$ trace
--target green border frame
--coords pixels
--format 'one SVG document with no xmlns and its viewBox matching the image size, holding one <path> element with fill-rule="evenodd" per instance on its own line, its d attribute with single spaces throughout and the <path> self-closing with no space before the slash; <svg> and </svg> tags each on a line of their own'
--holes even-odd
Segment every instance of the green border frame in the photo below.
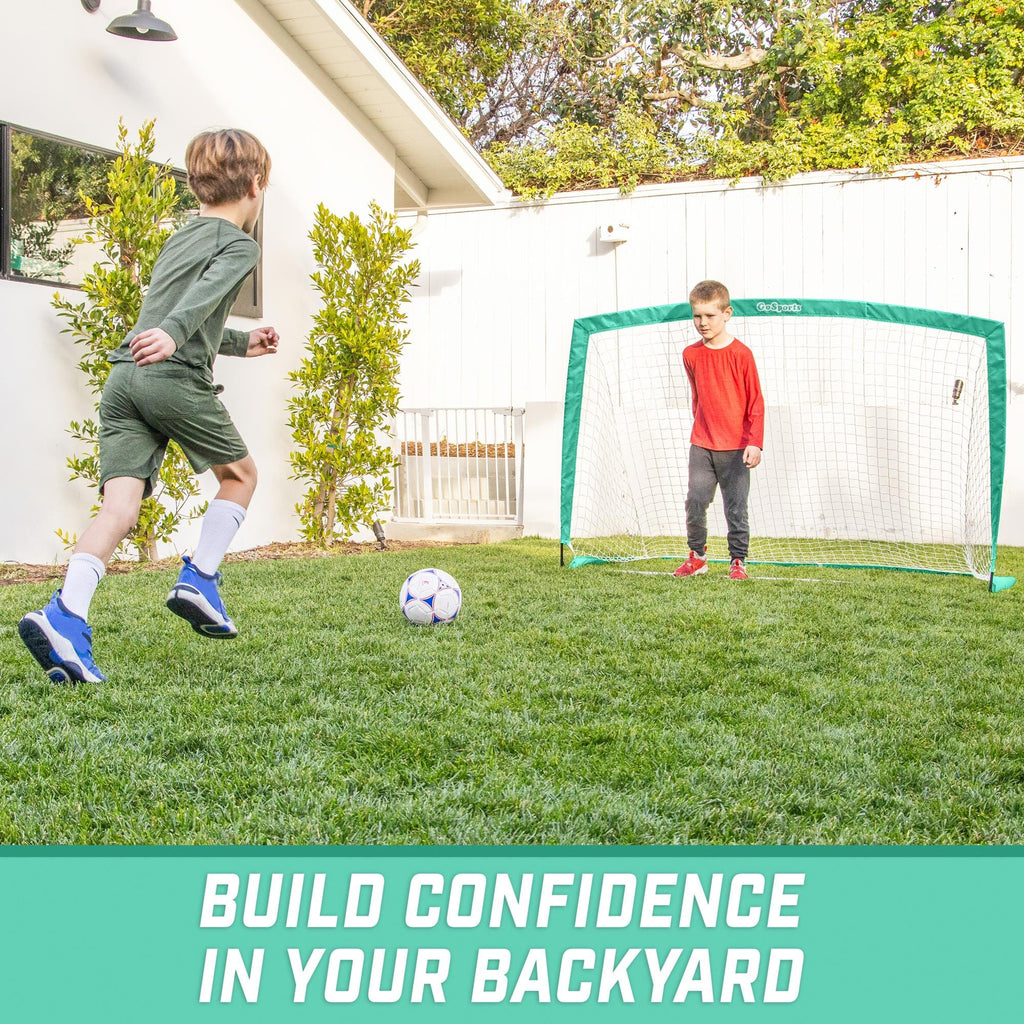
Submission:
<svg viewBox="0 0 1024 1024">
<path fill-rule="evenodd" d="M 605 1024 L 698 1020 L 849 1024 L 920 1019 L 938 1024 L 1019 1019 L 1023 846 L 764 845 L 548 846 L 18 847 L 2 849 L 4 1020 L 104 1024 L 145 1019 L 157 1024 L 243 1020 L 263 1024 L 299 1021 L 446 1024 L 589 1021 Z M 355 875 L 379 875 L 377 912 L 365 925 L 348 926 L 344 914 L 368 908 L 364 899 L 350 903 Z M 447 955 L 435 988 L 413 995 L 414 965 L 421 951 Z M 408 912 L 412 878 L 423 873 L 441 876 L 422 893 L 438 918 L 411 923 Z M 446 912 L 459 875 L 485 898 L 476 911 L 451 919 Z M 792 999 L 767 999 L 771 956 L 803 968 L 798 984 L 785 966 L 773 985 Z M 224 893 L 220 873 L 238 880 L 231 913 L 207 900 L 211 885 Z M 729 961 L 749 967 L 747 994 L 733 984 L 726 1004 L 723 973 Z M 682 916 L 687 882 L 693 878 L 713 898 Z M 524 920 L 497 894 L 500 874 L 521 894 Z M 628 880 L 632 894 L 606 909 L 624 919 L 600 921 L 602 893 L 613 896 Z M 590 963 L 571 960 L 561 983 L 566 950 L 589 950 Z M 375 996 L 370 961 L 378 949 L 384 956 Z M 497 952 L 505 953 L 507 966 L 481 974 Z M 353 971 L 332 975 L 330 962 L 336 953 Z M 692 947 L 703 952 L 699 974 L 689 974 Z M 324 877 L 316 904 L 310 887 L 314 873 Z M 281 875 L 273 910 L 269 894 L 274 873 Z M 550 915 L 540 916 L 545 884 Z M 356 977 L 354 950 L 364 954 Z"/>
<path fill-rule="evenodd" d="M 1013 578 L 995 576 L 997 543 L 1004 476 L 1007 390 L 1004 323 L 991 319 L 919 308 L 869 302 L 792 298 L 758 298 L 732 300 L 733 314 L 740 317 L 764 317 L 773 316 L 856 319 L 924 327 L 970 335 L 983 339 L 986 346 L 989 398 L 991 555 L 989 589 L 996 591 L 1012 586 Z M 576 462 L 583 386 L 589 342 L 592 335 L 627 328 L 690 320 L 692 312 L 689 302 L 646 307 L 581 318 L 574 321 L 567 371 L 563 422 L 560 544 L 569 546 L 576 471 Z M 570 566 L 607 561 L 589 556 L 573 560 Z"/>
</svg>

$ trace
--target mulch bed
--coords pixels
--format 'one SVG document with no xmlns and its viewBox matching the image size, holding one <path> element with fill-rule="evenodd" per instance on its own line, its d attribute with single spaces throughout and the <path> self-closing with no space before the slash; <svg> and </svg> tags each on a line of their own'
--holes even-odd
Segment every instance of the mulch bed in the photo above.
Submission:
<svg viewBox="0 0 1024 1024">
<path fill-rule="evenodd" d="M 303 559 L 365 554 L 381 551 L 380 546 L 375 542 L 360 543 L 354 542 L 339 543 L 326 550 L 308 543 L 293 542 L 289 543 L 275 543 L 229 554 L 225 557 L 225 562 L 240 562 L 285 559 Z M 0 586 L 23 583 L 33 583 L 63 579 L 66 567 L 62 564 L 41 565 L 3 562 L 0 566 Z M 117 574 L 172 569 L 181 564 L 178 555 L 159 560 L 144 562 L 115 560 L 110 563 L 107 570 L 109 574 Z M 453 542 L 433 541 L 406 541 L 388 540 L 386 550 L 395 551 L 452 546 Z"/>
</svg>

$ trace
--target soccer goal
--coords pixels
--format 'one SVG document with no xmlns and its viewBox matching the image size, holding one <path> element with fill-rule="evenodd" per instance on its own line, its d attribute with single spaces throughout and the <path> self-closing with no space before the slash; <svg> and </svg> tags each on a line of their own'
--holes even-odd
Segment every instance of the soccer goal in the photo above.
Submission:
<svg viewBox="0 0 1024 1024">
<path fill-rule="evenodd" d="M 929 310 L 861 302 L 793 299 L 734 299 L 729 331 L 754 350 L 766 403 L 764 460 L 750 475 L 750 563 L 885 568 L 974 575 L 999 591 L 1014 581 L 994 574 L 1004 464 L 1006 387 L 1004 325 L 996 321 Z M 562 457 L 561 542 L 572 553 L 572 566 L 601 561 L 687 557 L 685 504 L 692 407 L 681 351 L 697 339 L 689 304 L 674 304 L 588 317 L 575 321 L 567 375 Z M 720 495 L 709 510 L 709 559 L 728 560 Z"/>
</svg>

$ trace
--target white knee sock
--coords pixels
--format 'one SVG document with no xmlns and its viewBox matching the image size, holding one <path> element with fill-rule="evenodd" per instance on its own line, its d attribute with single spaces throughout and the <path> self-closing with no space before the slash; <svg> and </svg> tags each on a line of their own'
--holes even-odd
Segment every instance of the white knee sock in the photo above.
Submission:
<svg viewBox="0 0 1024 1024">
<path fill-rule="evenodd" d="M 236 503 L 221 499 L 213 499 L 203 519 L 200 539 L 192 559 L 193 563 L 200 572 L 208 576 L 215 575 L 230 544 L 246 516 L 246 509 Z"/>
<path fill-rule="evenodd" d="M 100 559 L 90 553 L 77 553 L 72 555 L 69 561 L 60 599 L 68 611 L 87 620 L 92 598 L 99 583 L 105 572 L 105 565 Z"/>
</svg>

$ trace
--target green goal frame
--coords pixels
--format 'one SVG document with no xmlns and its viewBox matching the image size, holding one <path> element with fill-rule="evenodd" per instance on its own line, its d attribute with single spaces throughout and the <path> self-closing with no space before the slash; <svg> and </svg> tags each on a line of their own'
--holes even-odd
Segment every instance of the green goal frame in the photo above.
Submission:
<svg viewBox="0 0 1024 1024">
<path fill-rule="evenodd" d="M 1015 578 L 996 576 L 996 552 L 1005 468 L 1007 386 L 1004 323 L 992 319 L 891 304 L 837 300 L 790 298 L 733 299 L 733 314 L 738 317 L 799 317 L 855 319 L 936 329 L 981 338 L 985 345 L 988 379 L 989 474 L 989 503 L 992 540 L 988 588 L 994 592 L 1012 587 Z M 574 321 L 567 371 L 563 425 L 560 508 L 560 556 L 564 564 L 564 548 L 571 545 L 571 530 L 581 409 L 588 350 L 591 337 L 600 333 L 690 320 L 692 313 L 689 302 L 638 308 L 580 318 Z M 619 560 L 579 555 L 571 560 L 570 567 Z M 792 562 L 792 565 L 823 564 Z"/>
</svg>

